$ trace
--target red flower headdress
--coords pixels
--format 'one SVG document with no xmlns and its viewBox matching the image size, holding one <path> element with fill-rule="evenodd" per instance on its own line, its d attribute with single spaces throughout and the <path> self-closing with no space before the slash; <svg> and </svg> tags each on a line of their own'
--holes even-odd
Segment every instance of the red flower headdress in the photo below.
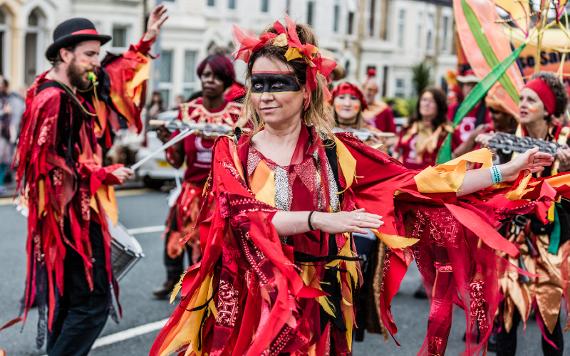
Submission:
<svg viewBox="0 0 570 356">
<path fill-rule="evenodd" d="M 301 58 L 307 62 L 306 81 L 307 88 L 311 91 L 317 89 L 317 75 L 321 75 L 325 78 L 331 73 L 336 66 L 336 62 L 330 59 L 322 57 L 318 48 L 311 44 L 305 44 L 301 43 L 296 30 L 296 25 L 294 21 L 285 15 L 286 29 L 279 21 L 275 21 L 273 27 L 277 33 L 263 33 L 259 38 L 247 34 L 235 24 L 233 28 L 234 37 L 240 48 L 234 53 L 234 57 L 248 63 L 252 54 L 267 45 L 282 47 L 288 47 L 284 57 L 289 61 Z M 326 86 L 322 86 L 325 93 L 326 101 L 331 97 Z"/>
</svg>

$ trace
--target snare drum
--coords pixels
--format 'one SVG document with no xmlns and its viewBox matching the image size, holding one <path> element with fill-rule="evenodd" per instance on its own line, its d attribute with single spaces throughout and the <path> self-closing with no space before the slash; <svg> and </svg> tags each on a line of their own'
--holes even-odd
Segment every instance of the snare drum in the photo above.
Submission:
<svg viewBox="0 0 570 356">
<path fill-rule="evenodd" d="M 112 238 L 111 243 L 111 260 L 114 276 L 119 282 L 144 255 L 142 248 L 138 242 L 133 236 L 129 234 L 127 229 L 122 224 L 118 223 L 114 226 L 108 218 L 108 225 L 110 234 Z"/>
</svg>

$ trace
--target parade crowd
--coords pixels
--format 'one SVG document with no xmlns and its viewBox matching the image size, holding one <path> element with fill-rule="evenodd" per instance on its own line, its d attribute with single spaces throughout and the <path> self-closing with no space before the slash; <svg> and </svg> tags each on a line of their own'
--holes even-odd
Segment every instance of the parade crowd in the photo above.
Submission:
<svg viewBox="0 0 570 356">
<path fill-rule="evenodd" d="M 320 51 L 313 29 L 287 17 L 270 25 L 258 36 L 234 26 L 236 49 L 232 57 L 219 53 L 209 55 L 196 67 L 202 89 L 190 98 L 179 99 L 177 124 L 156 120 L 165 106 L 157 92 L 143 111 L 148 68 L 153 60 L 152 46 L 168 16 L 165 6 L 157 6 L 149 16 L 146 33 L 122 55 L 108 55 L 100 60 L 101 46 L 110 40 L 87 19 L 73 18 L 59 24 L 45 53 L 53 68 L 39 75 L 27 92 L 21 123 L 9 120 L 19 107 L 7 91 L 8 81 L 0 79 L 0 189 L 11 163 L 21 200 L 25 201 L 28 219 L 26 287 L 21 315 L 3 327 L 24 321 L 32 307 L 39 312 L 37 347 L 47 346 L 48 355 L 87 355 L 110 315 L 118 320 L 122 312 L 111 251 L 112 231 L 119 218 L 113 188 L 134 177 L 134 170 L 119 164 L 103 164 L 118 129 L 156 130 L 169 165 L 185 169 L 181 189 L 168 214 L 164 236 L 165 281 L 153 294 L 158 299 L 171 299 L 177 306 L 149 350 L 150 355 L 351 355 L 353 343 L 380 334 L 400 342 L 390 306 L 409 265 L 416 261 L 431 308 L 418 324 L 427 329 L 420 355 L 445 355 L 455 305 L 465 310 L 465 353 L 482 355 L 491 349 L 499 355 L 517 354 L 517 329 L 534 316 L 540 328 L 543 355 L 563 355 L 568 308 L 563 306 L 569 292 L 570 250 L 570 162 L 567 89 L 556 73 L 538 72 L 521 87 L 518 112 L 513 112 L 498 98 L 489 94 L 472 107 L 456 126 L 452 123 L 460 107 L 481 80 L 468 65 L 463 65 L 446 90 L 432 85 L 420 91 L 415 109 L 403 126 L 396 125 L 392 108 L 379 98 L 378 78 L 372 69 L 363 83 L 346 81 L 343 68 Z M 238 59 L 247 63 L 245 83 L 238 82 L 233 66 Z M 442 162 L 437 158 L 448 142 L 453 160 Z M 532 142 L 552 142 L 555 151 L 540 150 Z M 514 150 L 526 137 L 535 140 Z M 503 136 L 512 140 L 501 147 Z"/>
</svg>

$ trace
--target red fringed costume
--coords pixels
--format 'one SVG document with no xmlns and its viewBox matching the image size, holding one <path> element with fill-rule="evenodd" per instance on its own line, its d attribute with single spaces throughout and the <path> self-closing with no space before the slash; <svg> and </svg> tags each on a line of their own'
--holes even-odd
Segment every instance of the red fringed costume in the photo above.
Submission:
<svg viewBox="0 0 570 356">
<path fill-rule="evenodd" d="M 111 173 L 119 166 L 102 167 L 103 153 L 112 143 L 112 129 L 117 129 L 123 124 L 139 131 L 142 127 L 140 118 L 150 61 L 147 54 L 152 43 L 141 41 L 121 56 L 107 56 L 97 74 L 98 84 L 91 90 L 72 95 L 70 89 L 46 78 L 47 72 L 40 75 L 28 90 L 20 137 L 14 164 L 17 168 L 17 178 L 21 196 L 28 204 L 27 277 L 22 316 L 9 324 L 25 319 L 32 304 L 37 304 L 40 317 L 38 328 L 38 348 L 42 344 L 46 314 L 48 330 L 51 330 L 59 296 L 63 296 L 64 284 L 66 248 L 71 248 L 78 253 L 83 261 L 85 275 L 89 288 L 93 289 L 93 263 L 89 227 L 91 222 L 100 225 L 104 239 L 106 268 L 108 279 L 118 298 L 118 287 L 113 277 L 110 252 L 110 236 L 107 227 L 108 221 L 117 222 L 117 211 L 112 184 L 118 183 Z"/>
<path fill-rule="evenodd" d="M 415 251 L 424 278 L 437 289 L 429 319 L 426 345 L 431 353 L 444 352 L 451 320 L 449 313 L 454 302 L 465 308 L 468 332 L 467 352 L 479 351 L 489 335 L 498 300 L 498 293 L 494 250 L 514 255 L 518 253 L 516 246 L 503 239 L 495 230 L 496 222 L 508 212 L 533 210 L 537 204 L 525 200 L 509 201 L 502 195 L 456 197 L 456 191 L 461 186 L 468 159 L 490 166 L 490 152 L 483 150 L 461 157 L 445 165 L 428 168 L 422 172 L 410 171 L 388 156 L 363 144 L 351 135 L 337 134 L 334 141 L 321 139 L 312 129 L 303 127 L 290 166 L 280 166 L 258 153 L 248 136 L 242 136 L 238 142 L 226 137 L 219 138 L 214 147 L 210 191 L 214 206 L 210 215 L 200 217 L 200 236 L 203 255 L 201 262 L 188 269 L 173 294 L 180 292 L 181 302 L 153 344 L 150 355 L 186 354 L 251 355 L 288 353 L 292 355 L 350 354 L 354 324 L 353 292 L 362 281 L 352 235 L 348 234 L 331 235 L 318 231 L 280 238 L 271 222 L 276 211 L 348 211 L 359 208 L 381 215 L 385 223 L 375 234 L 390 248 L 384 267 L 383 290 L 379 313 L 385 326 L 393 335 L 397 330 L 390 312 L 390 305 Z M 480 345 L 469 337 L 481 330 Z M 404 235 L 411 235 L 422 241 L 412 250 L 407 248 L 419 240 Z M 553 189 L 548 197 L 536 197 L 543 200 L 553 198 Z"/>
</svg>

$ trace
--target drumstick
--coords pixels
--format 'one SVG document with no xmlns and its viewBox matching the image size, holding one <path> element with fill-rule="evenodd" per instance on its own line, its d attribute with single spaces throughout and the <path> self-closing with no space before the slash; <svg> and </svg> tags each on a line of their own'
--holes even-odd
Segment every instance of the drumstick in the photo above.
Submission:
<svg viewBox="0 0 570 356">
<path fill-rule="evenodd" d="M 190 128 L 186 128 L 177 135 L 164 144 L 154 151 L 150 153 L 146 156 L 134 164 L 130 167 L 134 172 L 139 168 L 145 163 L 157 154 L 163 152 L 167 149 L 195 132 L 196 131 Z"/>
</svg>

